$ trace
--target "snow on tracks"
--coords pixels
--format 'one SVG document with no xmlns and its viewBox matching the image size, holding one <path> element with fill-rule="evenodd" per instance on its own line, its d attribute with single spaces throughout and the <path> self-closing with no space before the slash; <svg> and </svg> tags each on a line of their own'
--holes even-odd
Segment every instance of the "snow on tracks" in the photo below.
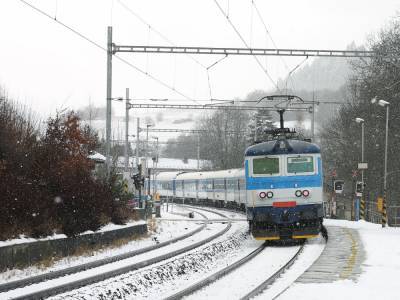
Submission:
<svg viewBox="0 0 400 300">
<path fill-rule="evenodd" d="M 193 235 L 199 232 L 207 226 L 203 224 L 201 227 L 189 233 L 167 242 L 126 253 L 98 261 L 92 262 L 83 266 L 77 266 L 63 272 L 69 274 L 73 273 L 73 275 L 68 275 L 64 277 L 50 280 L 22 288 L 11 290 L 9 292 L 0 294 L 0 298 L 40 298 L 49 296 L 102 280 L 127 272 L 134 270 L 173 256 L 190 249 L 191 246 L 176 250 L 174 252 L 161 255 L 157 255 L 156 251 L 162 247 L 168 248 L 171 243 L 176 243 L 181 240 L 184 240 Z M 140 257 L 149 253 L 155 253 L 156 256 L 146 261 L 140 260 L 135 263 L 135 258 Z M 35 280 L 47 280 L 46 276 L 52 276 L 59 277 L 63 275 L 62 272 L 55 272 L 55 276 L 50 273 L 45 276 L 40 277 L 36 276 Z M 20 285 L 27 282 L 26 281 L 17 283 Z M 78 273 L 74 273 L 75 270 L 82 271 Z M 214 238 L 219 235 L 216 234 L 211 237 Z M 207 231 L 206 235 L 211 235 Z M 87 270 L 88 266 L 92 269 Z M 196 246 L 192 244 L 192 247 Z"/>
<path fill-rule="evenodd" d="M 164 262 L 152 266 L 148 268 L 125 274 L 105 281 L 95 285 L 88 286 L 70 293 L 59 295 L 56 299 L 72 299 L 79 296 L 82 299 L 90 299 L 94 297 L 107 299 L 112 298 L 132 298 L 136 299 L 145 298 L 162 298 L 172 290 L 175 290 L 184 284 L 195 281 L 218 268 L 221 268 L 221 264 L 226 267 L 226 261 L 221 263 L 221 260 L 230 259 L 240 254 L 243 249 L 243 245 L 251 241 L 247 232 L 247 227 L 242 224 L 234 223 L 228 234 L 220 237 L 212 242 L 201 247 Z M 221 224 L 211 224 L 212 225 L 221 227 Z"/>
</svg>

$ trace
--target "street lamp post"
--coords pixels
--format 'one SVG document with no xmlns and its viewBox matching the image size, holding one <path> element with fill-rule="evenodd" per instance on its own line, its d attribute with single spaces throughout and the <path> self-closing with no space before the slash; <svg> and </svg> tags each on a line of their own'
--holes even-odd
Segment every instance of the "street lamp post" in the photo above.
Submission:
<svg viewBox="0 0 400 300">
<path fill-rule="evenodd" d="M 365 125 L 364 119 L 360 118 L 356 118 L 355 120 L 357 123 L 361 123 L 361 162 L 364 163 L 364 123 Z M 361 172 L 362 191 L 361 202 L 361 218 L 364 219 L 365 219 L 365 213 L 364 190 L 364 170 L 362 167 Z"/>
<path fill-rule="evenodd" d="M 148 195 L 150 195 L 150 188 L 151 172 L 149 168 L 148 159 L 149 155 L 148 154 L 148 149 L 149 131 L 149 127 L 151 127 L 154 125 L 150 124 L 146 124 L 146 142 L 145 159 L 145 167 L 147 172 L 148 173 L 144 175 L 147 176 L 148 176 Z"/>
<path fill-rule="evenodd" d="M 156 153 L 155 158 L 153 161 L 153 193 L 154 201 L 156 217 L 161 217 L 161 205 L 159 197 L 156 194 L 157 191 L 156 186 L 156 176 L 158 160 L 158 152 L 159 146 L 158 148 L 159 138 L 157 137 L 153 137 L 155 136 L 151 137 L 156 140 Z"/>
<path fill-rule="evenodd" d="M 129 147 L 129 143 L 128 139 L 129 133 L 129 88 L 126 88 L 126 99 L 125 120 L 125 146 L 124 148 L 125 172 L 128 172 L 129 168 L 129 150 L 128 152 Z"/>
<path fill-rule="evenodd" d="M 148 157 L 148 144 L 149 134 L 148 136 L 149 131 L 149 127 L 151 127 L 154 125 L 150 124 L 146 124 L 146 147 L 145 151 L 146 163 L 146 170 L 148 167 L 148 161 L 147 163 Z"/>
<path fill-rule="evenodd" d="M 111 101 L 123 101 L 123 97 L 112 98 L 111 95 L 111 88 L 110 91 L 107 87 L 107 100 L 106 127 L 106 164 L 107 176 L 108 178 L 110 174 L 111 158 L 110 160 L 111 150 Z"/>
<path fill-rule="evenodd" d="M 364 119 L 360 118 L 356 118 L 355 120 L 357 123 L 361 123 L 361 162 L 364 162 Z M 362 169 L 361 172 L 361 180 L 364 185 L 364 169 Z"/>
<path fill-rule="evenodd" d="M 383 199 L 382 220 L 382 227 L 386 227 L 387 221 L 387 163 L 388 141 L 388 133 L 389 127 L 388 129 L 389 119 L 389 107 L 390 103 L 387 101 L 383 100 L 379 100 L 378 101 L 376 97 L 371 100 L 371 103 L 376 103 L 381 106 L 386 108 L 386 116 L 385 137 L 385 145 L 384 166 L 384 174 L 383 195 Z"/>
<path fill-rule="evenodd" d="M 153 162 L 153 193 L 154 195 L 157 191 L 155 182 L 157 170 L 158 159 L 159 139 L 158 137 L 153 137 L 155 136 L 151 137 L 156 140 L 156 151 L 155 160 Z"/>
</svg>

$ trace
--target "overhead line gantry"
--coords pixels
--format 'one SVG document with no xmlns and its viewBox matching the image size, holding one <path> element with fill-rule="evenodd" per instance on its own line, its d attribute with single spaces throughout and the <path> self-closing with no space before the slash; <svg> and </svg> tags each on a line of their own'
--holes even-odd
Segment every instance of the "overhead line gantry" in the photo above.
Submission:
<svg viewBox="0 0 400 300">
<path fill-rule="evenodd" d="M 118 53 L 151 53 L 190 54 L 226 55 L 232 55 L 271 56 L 294 56 L 317 57 L 368 58 L 375 57 L 390 56 L 392 53 L 378 53 L 373 51 L 363 50 L 340 50 L 300 49 L 273 49 L 251 48 L 244 48 L 226 47 L 228 48 L 181 46 L 146 46 L 116 45 L 112 39 L 112 28 L 110 25 L 107 30 L 107 88 L 106 143 L 106 159 L 107 169 L 109 172 L 110 160 L 111 121 L 112 80 L 112 56 Z M 276 107 L 260 107 L 248 108 L 241 106 L 232 106 L 228 109 L 226 106 L 194 105 L 190 106 L 186 105 L 144 104 L 135 104 L 131 103 L 127 109 L 132 108 L 165 108 L 188 109 L 218 109 L 241 110 L 247 109 L 252 110 L 263 110 L 276 109 Z M 309 107 L 298 109 L 295 106 L 290 108 L 284 108 L 287 110 L 309 110 Z M 194 100 L 189 98 L 187 100 Z"/>
<path fill-rule="evenodd" d="M 241 55 L 274 56 L 297 56 L 322 57 L 365 58 L 369 57 L 386 56 L 386 54 L 380 54 L 376 52 L 367 50 L 334 50 L 312 49 L 290 49 L 284 48 L 280 49 L 250 48 L 242 48 L 230 47 L 226 48 L 218 47 L 204 47 L 182 46 L 161 46 L 157 45 L 153 46 L 141 46 L 119 45 L 113 44 L 112 50 L 114 54 L 118 52 L 145 53 L 172 54 L 196 54 L 219 55 Z"/>
<path fill-rule="evenodd" d="M 312 108 L 312 102 L 308 103 L 307 104 L 311 105 L 306 107 L 302 106 L 291 106 L 287 107 L 269 106 L 253 106 L 231 105 L 200 105 L 178 104 L 163 104 L 141 103 L 128 103 L 129 110 L 131 108 L 144 108 L 149 109 L 153 108 L 172 109 L 185 109 L 194 110 L 198 109 L 205 110 L 223 110 L 236 111 L 240 110 L 241 111 L 245 110 L 252 111 L 275 111 L 278 109 L 284 109 L 287 111 L 307 111 L 311 112 Z"/>
</svg>

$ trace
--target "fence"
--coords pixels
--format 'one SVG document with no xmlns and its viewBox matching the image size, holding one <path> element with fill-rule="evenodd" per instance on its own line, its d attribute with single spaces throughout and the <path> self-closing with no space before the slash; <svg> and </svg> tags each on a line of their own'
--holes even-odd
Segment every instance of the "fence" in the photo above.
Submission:
<svg viewBox="0 0 400 300">
<path fill-rule="evenodd" d="M 387 212 L 388 210 L 388 222 L 389 226 L 400 227 L 400 206 L 396 206 L 392 205 L 394 206 L 389 206 Z"/>
<path fill-rule="evenodd" d="M 130 238 L 147 233 L 147 223 L 142 223 L 119 229 L 82 235 L 75 238 L 64 238 L 25 243 L 12 245 L 8 246 L 0 247 L 0 271 L 17 267 L 20 268 L 28 266 L 48 260 L 50 260 L 75 254 L 79 249 L 86 248 L 93 248 L 110 244 L 117 240 L 122 239 Z"/>
</svg>

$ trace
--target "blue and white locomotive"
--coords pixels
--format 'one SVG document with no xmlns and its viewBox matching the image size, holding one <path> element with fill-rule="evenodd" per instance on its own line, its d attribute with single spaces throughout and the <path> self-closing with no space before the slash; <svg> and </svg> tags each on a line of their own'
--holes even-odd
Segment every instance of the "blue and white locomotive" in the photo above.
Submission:
<svg viewBox="0 0 400 300">
<path fill-rule="evenodd" d="M 281 128 L 275 131 L 274 137 L 270 140 L 248 147 L 245 152 L 244 168 L 218 171 L 196 172 L 167 172 L 158 174 L 155 181 L 149 184 L 156 184 L 156 189 L 162 198 L 177 202 L 193 203 L 241 209 L 246 212 L 251 232 L 254 238 L 262 240 L 275 240 L 304 239 L 317 236 L 323 228 L 322 224 L 323 220 L 322 162 L 319 147 L 309 141 L 294 137 L 293 132 L 283 127 L 283 119 L 281 114 Z"/>
<path fill-rule="evenodd" d="M 247 200 L 247 216 L 252 234 L 257 239 L 273 240 L 284 239 L 302 239 L 317 236 L 322 228 L 323 212 L 322 164 L 319 146 L 303 140 L 281 138 L 265 142 L 249 147 L 245 154 L 245 165 Z"/>
</svg>

